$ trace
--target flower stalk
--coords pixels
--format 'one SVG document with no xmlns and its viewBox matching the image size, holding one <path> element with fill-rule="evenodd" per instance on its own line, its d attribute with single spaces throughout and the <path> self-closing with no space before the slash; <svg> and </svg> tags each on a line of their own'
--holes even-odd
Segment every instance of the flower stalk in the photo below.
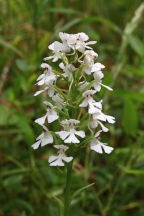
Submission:
<svg viewBox="0 0 144 216">
<path fill-rule="evenodd" d="M 64 216 L 68 216 L 69 215 L 70 205 L 71 200 L 70 197 L 70 191 L 71 183 L 72 173 L 73 161 L 67 164 L 67 169 L 66 184 L 65 192 L 64 205 Z"/>
</svg>

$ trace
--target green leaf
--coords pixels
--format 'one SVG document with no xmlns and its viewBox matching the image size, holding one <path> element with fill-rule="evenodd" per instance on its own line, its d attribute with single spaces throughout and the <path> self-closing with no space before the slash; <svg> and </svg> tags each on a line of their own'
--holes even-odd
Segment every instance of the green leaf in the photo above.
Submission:
<svg viewBox="0 0 144 216">
<path fill-rule="evenodd" d="M 11 176 L 7 178 L 3 181 L 3 185 L 6 187 L 16 184 L 18 184 L 22 182 L 23 175 L 13 175 L 15 176 Z"/>
<path fill-rule="evenodd" d="M 123 118 L 123 126 L 126 133 L 130 135 L 135 137 L 137 133 L 138 125 L 138 116 L 136 107 L 132 100 L 128 97 L 125 97 L 124 111 Z"/>
<path fill-rule="evenodd" d="M 79 189 L 75 192 L 74 193 L 72 196 L 71 200 L 75 199 L 73 198 L 75 197 L 80 193 L 86 189 L 87 189 L 93 186 L 95 183 L 92 183 Z"/>
<path fill-rule="evenodd" d="M 137 37 L 133 35 L 129 35 L 128 37 L 128 41 L 132 49 L 139 55 L 143 57 L 144 55 L 144 45 L 142 41 Z"/>
<path fill-rule="evenodd" d="M 30 125 L 29 119 L 25 115 L 20 113 L 15 113 L 14 111 L 13 116 L 13 123 L 15 123 L 18 127 L 20 130 L 20 131 L 24 136 L 25 140 L 28 144 L 32 144 L 34 141 L 34 134 L 32 129 Z"/>
<path fill-rule="evenodd" d="M 64 204 L 63 203 L 58 197 L 54 196 L 53 197 L 57 203 L 59 207 L 60 215 L 61 216 L 63 216 Z"/>
<path fill-rule="evenodd" d="M 57 36 L 58 32 L 62 31 L 66 31 L 70 29 L 72 27 L 79 23 L 80 23 L 81 18 L 80 20 L 80 18 L 75 18 L 77 19 L 74 19 L 71 21 L 62 26 L 62 27 L 57 30 L 59 31 L 56 31 L 54 35 L 53 36 L 53 37 Z"/>
<path fill-rule="evenodd" d="M 6 41 L 1 38 L 0 39 L 0 45 L 4 46 L 3 47 L 11 50 L 17 54 L 21 56 L 22 56 L 24 55 L 20 52 L 22 51 L 20 51 L 15 47 Z"/>
<path fill-rule="evenodd" d="M 58 30 L 54 35 L 54 38 L 58 33 L 60 31 L 66 31 L 74 26 L 79 24 L 81 23 L 98 22 L 103 23 L 109 27 L 109 28 L 118 33 L 121 34 L 121 31 L 119 27 L 109 20 L 104 18 L 105 17 L 91 16 L 93 17 L 79 18 L 74 19 L 59 29 Z"/>
<path fill-rule="evenodd" d="M 121 169 L 125 172 L 129 174 L 138 175 L 144 175 L 144 170 L 142 169 L 131 169 L 120 166 Z"/>
<path fill-rule="evenodd" d="M 49 12 L 58 13 L 63 13 L 68 14 L 66 13 L 71 14 L 79 14 L 80 12 L 72 9 L 70 8 L 64 8 L 60 7 L 62 8 L 58 7 L 56 8 L 51 8 L 48 10 Z"/>
<path fill-rule="evenodd" d="M 25 59 L 16 59 L 16 64 L 19 70 L 20 69 L 22 71 L 26 71 L 28 67 L 27 62 Z"/>
<path fill-rule="evenodd" d="M 120 34 L 121 34 L 121 30 L 120 29 L 116 24 L 109 20 L 103 17 L 97 16 L 92 16 L 90 17 L 83 18 L 82 17 L 81 22 L 85 23 L 90 22 L 99 22 L 104 24 L 114 31 Z"/>
<path fill-rule="evenodd" d="M 5 108 L 3 108 L 5 107 L 0 104 L 0 125 L 7 125 L 8 123 L 9 118 L 9 114 Z"/>
<path fill-rule="evenodd" d="M 136 68 L 131 66 L 127 66 L 125 69 L 126 72 L 129 72 L 133 74 L 144 78 L 144 68 Z"/>
</svg>

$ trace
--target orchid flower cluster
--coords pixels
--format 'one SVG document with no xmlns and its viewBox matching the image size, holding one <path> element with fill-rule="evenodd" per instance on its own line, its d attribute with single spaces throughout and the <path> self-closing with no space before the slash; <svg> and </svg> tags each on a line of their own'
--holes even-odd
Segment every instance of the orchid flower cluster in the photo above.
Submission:
<svg viewBox="0 0 144 216">
<path fill-rule="evenodd" d="M 114 117 L 104 114 L 102 110 L 102 100 L 97 101 L 95 100 L 102 87 L 106 88 L 111 91 L 113 90 L 101 82 L 104 75 L 102 71 L 105 67 L 102 63 L 96 62 L 98 55 L 91 47 L 97 41 L 89 41 L 88 43 L 89 38 L 85 33 L 69 34 L 60 32 L 59 35 L 61 42 L 55 41 L 47 47 L 52 51 L 52 55 L 43 59 L 47 61 L 51 60 L 57 69 L 53 69 L 48 63 L 42 63 L 41 67 L 44 71 L 37 79 L 36 85 L 40 86 L 40 90 L 33 95 L 36 96 L 45 92 L 46 100 L 43 102 L 46 107 L 46 112 L 42 117 L 35 120 L 36 123 L 42 126 L 43 130 L 42 134 L 36 138 L 36 142 L 31 146 L 35 149 L 50 144 L 55 144 L 52 146 L 58 150 L 57 155 L 51 155 L 48 160 L 51 166 L 64 166 L 64 162 L 68 162 L 72 161 L 75 155 L 74 153 L 86 146 L 89 145 L 90 149 L 100 154 L 104 152 L 108 154 L 112 152 L 113 148 L 100 141 L 100 136 L 101 132 L 108 132 L 109 129 L 102 123 L 106 122 L 113 124 L 115 121 Z M 54 122 L 56 126 L 55 129 L 51 129 Z"/>
</svg>

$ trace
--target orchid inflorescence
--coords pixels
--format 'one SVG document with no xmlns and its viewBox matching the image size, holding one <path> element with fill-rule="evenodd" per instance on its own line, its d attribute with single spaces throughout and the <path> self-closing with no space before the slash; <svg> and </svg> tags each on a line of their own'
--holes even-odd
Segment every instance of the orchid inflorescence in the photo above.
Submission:
<svg viewBox="0 0 144 216">
<path fill-rule="evenodd" d="M 34 121 L 43 127 L 43 132 L 36 140 L 36 142 L 32 145 L 33 149 L 37 149 L 38 147 L 58 142 L 54 146 L 58 151 L 57 156 L 50 156 L 49 159 L 50 166 L 64 166 L 64 162 L 68 162 L 72 161 L 76 154 L 80 149 L 89 145 L 91 150 L 93 150 L 101 154 L 104 152 L 108 154 L 112 152 L 113 148 L 104 143 L 101 142 L 99 138 L 101 132 L 107 132 L 109 129 L 101 122 L 107 122 L 113 124 L 115 121 L 114 117 L 104 114 L 102 110 L 102 100 L 98 101 L 94 101 L 98 92 L 104 87 L 111 91 L 113 90 L 101 82 L 104 75 L 101 70 L 106 67 L 99 62 L 95 63 L 95 61 L 98 57 L 98 54 L 89 46 L 96 43 L 96 41 L 87 42 L 89 38 L 85 33 L 69 34 L 60 32 L 59 36 L 62 42 L 55 41 L 47 47 L 52 51 L 53 55 L 49 57 L 44 58 L 44 61 L 51 60 L 54 62 L 61 61 L 56 65 L 59 70 L 52 69 L 50 65 L 42 62 L 41 67 L 45 70 L 37 79 L 36 85 L 44 87 L 34 94 L 34 97 L 44 92 L 47 94 L 47 100 L 43 102 L 46 106 L 46 114 L 42 117 Z M 53 122 L 55 122 L 59 131 L 51 130 Z M 68 151 L 69 156 L 66 156 L 66 151 Z"/>
</svg>

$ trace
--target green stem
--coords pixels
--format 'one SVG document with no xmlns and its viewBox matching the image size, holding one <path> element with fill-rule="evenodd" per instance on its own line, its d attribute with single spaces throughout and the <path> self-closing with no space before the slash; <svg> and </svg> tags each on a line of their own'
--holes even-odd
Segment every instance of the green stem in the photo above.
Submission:
<svg viewBox="0 0 144 216">
<path fill-rule="evenodd" d="M 70 191 L 71 181 L 72 169 L 73 161 L 67 164 L 67 170 L 66 185 L 65 197 L 64 204 L 64 216 L 69 216 L 70 201 Z"/>
</svg>

